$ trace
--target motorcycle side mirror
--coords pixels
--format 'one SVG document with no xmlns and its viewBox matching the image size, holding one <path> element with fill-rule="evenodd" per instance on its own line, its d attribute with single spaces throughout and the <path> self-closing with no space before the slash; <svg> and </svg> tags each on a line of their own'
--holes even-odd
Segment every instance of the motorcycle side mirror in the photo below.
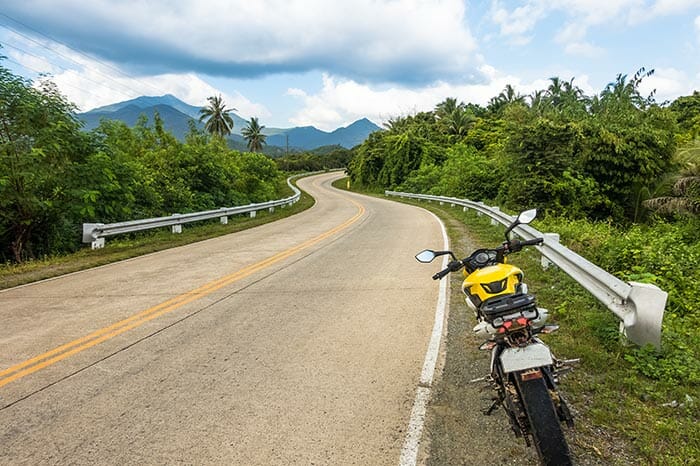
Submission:
<svg viewBox="0 0 700 466">
<path fill-rule="evenodd" d="M 536 217 L 537 213 L 537 209 L 529 209 L 531 210 L 524 211 L 519 214 L 517 220 L 518 224 L 528 224 L 532 222 Z"/>
<path fill-rule="evenodd" d="M 429 263 L 437 257 L 434 251 L 426 249 L 418 253 L 415 257 L 418 262 L 425 263 Z"/>
<path fill-rule="evenodd" d="M 536 217 L 537 211 L 536 209 L 531 209 L 526 211 L 521 212 L 513 223 L 506 229 L 505 234 L 506 240 L 509 241 L 509 233 L 517 226 L 521 224 L 528 224 L 533 221 Z"/>
</svg>

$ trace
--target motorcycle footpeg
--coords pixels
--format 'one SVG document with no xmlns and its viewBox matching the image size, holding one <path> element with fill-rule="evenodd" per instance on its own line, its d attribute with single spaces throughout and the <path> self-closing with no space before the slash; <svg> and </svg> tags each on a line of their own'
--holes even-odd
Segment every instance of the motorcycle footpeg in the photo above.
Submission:
<svg viewBox="0 0 700 466">
<path fill-rule="evenodd" d="M 555 364 L 556 368 L 569 366 L 573 365 L 581 363 L 580 362 L 580 358 L 571 359 L 561 360 L 555 358 Z"/>
<path fill-rule="evenodd" d="M 489 375 L 486 376 L 470 380 L 469 382 L 470 384 L 473 383 L 485 382 L 490 383 L 492 380 L 491 376 Z"/>
</svg>

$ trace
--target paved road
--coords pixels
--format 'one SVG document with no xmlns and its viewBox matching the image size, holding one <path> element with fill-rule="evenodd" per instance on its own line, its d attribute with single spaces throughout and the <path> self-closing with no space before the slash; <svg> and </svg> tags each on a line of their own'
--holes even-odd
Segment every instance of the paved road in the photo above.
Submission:
<svg viewBox="0 0 700 466">
<path fill-rule="evenodd" d="M 409 206 L 332 190 L 329 183 L 339 175 L 328 174 L 302 180 L 300 185 L 318 199 L 315 207 L 293 217 L 243 232 L 35 284 L 0 292 L 0 464 L 176 464 L 397 464 L 433 323 L 437 286 L 430 278 L 433 268 L 415 263 L 413 253 L 424 247 L 440 248 L 442 239 L 437 221 L 424 211 Z"/>
</svg>

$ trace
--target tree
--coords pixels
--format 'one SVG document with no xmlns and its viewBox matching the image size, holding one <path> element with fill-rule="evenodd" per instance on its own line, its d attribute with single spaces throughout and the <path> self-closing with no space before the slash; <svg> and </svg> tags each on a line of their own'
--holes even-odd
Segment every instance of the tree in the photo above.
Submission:
<svg viewBox="0 0 700 466">
<path fill-rule="evenodd" d="M 683 214 L 700 215 L 700 140 L 695 140 L 692 144 L 678 151 L 676 157 L 681 168 L 680 172 L 673 186 L 671 196 L 665 196 L 649 199 L 644 202 L 645 206 L 661 214 L 666 214 L 670 215 L 679 214 Z"/>
<path fill-rule="evenodd" d="M 71 166 L 82 162 L 90 149 L 88 137 L 80 131 L 81 124 L 73 116 L 75 107 L 64 98 L 53 83 L 44 80 L 37 89 L 28 81 L 14 75 L 4 67 L 0 66 L 0 241 L 4 249 L 8 247 L 14 261 L 19 262 L 40 252 L 34 246 L 49 244 L 52 233 L 56 238 L 62 237 L 70 227 L 66 220 L 67 205 L 72 194 Z"/>
<path fill-rule="evenodd" d="M 200 122 L 206 120 L 205 125 L 205 129 L 211 134 L 215 134 L 223 137 L 230 134 L 234 126 L 233 120 L 229 113 L 236 110 L 235 108 L 227 109 L 226 108 L 221 96 L 221 95 L 217 96 L 213 96 L 208 98 L 209 105 L 200 109 Z"/>
<path fill-rule="evenodd" d="M 261 131 L 266 127 L 259 125 L 258 118 L 252 117 L 247 127 L 242 129 L 241 133 L 246 140 L 248 148 L 252 152 L 258 152 L 262 151 L 262 146 L 266 144 L 266 136 Z"/>
</svg>

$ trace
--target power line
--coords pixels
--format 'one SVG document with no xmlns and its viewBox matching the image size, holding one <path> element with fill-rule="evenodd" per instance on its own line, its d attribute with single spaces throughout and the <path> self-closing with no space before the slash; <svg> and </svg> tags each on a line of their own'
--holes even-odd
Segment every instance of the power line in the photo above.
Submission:
<svg viewBox="0 0 700 466">
<path fill-rule="evenodd" d="M 6 42 L 2 42 L 0 45 L 10 47 L 20 52 L 34 57 L 47 62 L 53 66 L 57 67 L 64 71 L 68 72 L 72 71 L 44 57 L 38 55 Z M 91 79 L 85 76 L 81 76 L 81 79 L 83 79 L 99 86 L 104 86 L 104 84 Z M 112 89 L 113 90 L 128 98 L 132 98 L 132 94 L 128 94 L 118 90 Z M 39 74 L 44 74 L 43 72 L 39 72 L 27 66 L 20 64 L 20 66 L 35 72 Z M 12 62 L 17 63 L 16 60 Z"/>
<path fill-rule="evenodd" d="M 0 24 L 0 27 L 3 27 L 9 30 L 31 42 L 77 65 L 77 66 L 89 69 L 131 92 L 138 94 L 135 90 L 126 85 L 115 80 L 110 76 L 96 69 L 80 63 L 56 50 L 49 47 L 47 45 L 40 42 L 7 25 Z M 40 57 L 59 67 L 62 67 L 44 57 Z"/>
<path fill-rule="evenodd" d="M 169 93 L 145 81 L 141 81 L 135 77 L 128 74 L 103 61 L 69 45 L 42 32 L 4 13 L 0 13 L 0 16 L 4 17 L 17 24 L 44 37 L 49 40 L 58 43 L 82 56 L 92 61 L 100 64 L 127 78 L 149 87 L 159 93 L 165 94 Z M 7 25 L 0 25 L 28 39 L 42 47 L 47 49 L 77 64 L 86 68 L 90 68 L 89 66 L 83 65 L 53 49 L 30 38 L 24 34 L 12 27 Z M 124 85 L 116 81 L 111 77 L 94 68 L 92 69 L 100 74 L 122 86 Z M 138 93 L 132 89 L 131 91 Z"/>
<path fill-rule="evenodd" d="M 25 64 L 19 62 L 8 57 L 4 58 L 8 61 L 33 72 L 41 76 L 44 75 L 44 72 L 35 69 Z M 98 99 L 103 97 L 83 88 L 73 85 L 69 83 L 64 83 L 62 84 L 74 89 L 78 91 L 87 93 L 94 97 L 98 98 Z"/>
</svg>

